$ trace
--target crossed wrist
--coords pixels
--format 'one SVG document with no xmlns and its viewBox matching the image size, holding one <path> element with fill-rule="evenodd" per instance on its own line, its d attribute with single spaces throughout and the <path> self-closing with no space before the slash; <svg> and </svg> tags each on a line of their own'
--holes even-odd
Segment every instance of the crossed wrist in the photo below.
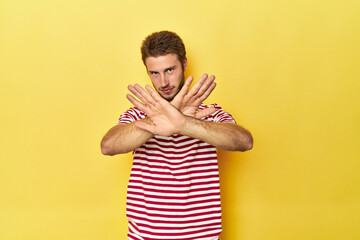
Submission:
<svg viewBox="0 0 360 240">
<path fill-rule="evenodd" d="M 192 127 L 194 124 L 196 120 L 196 119 L 191 116 L 188 116 L 183 114 L 184 116 L 184 123 L 183 123 L 181 128 L 179 134 L 189 136 L 189 133 L 190 135 L 193 128 Z"/>
<path fill-rule="evenodd" d="M 146 123 L 151 124 L 152 122 L 150 118 L 148 117 L 146 117 L 140 120 L 143 121 Z"/>
</svg>

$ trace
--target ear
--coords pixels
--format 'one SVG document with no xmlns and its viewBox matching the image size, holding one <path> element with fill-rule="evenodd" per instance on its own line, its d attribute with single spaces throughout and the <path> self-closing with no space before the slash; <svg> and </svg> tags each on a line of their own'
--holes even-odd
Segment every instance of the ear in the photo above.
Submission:
<svg viewBox="0 0 360 240">
<path fill-rule="evenodd" d="M 187 59 L 185 56 L 183 63 L 183 68 L 185 72 L 187 65 Z"/>
</svg>

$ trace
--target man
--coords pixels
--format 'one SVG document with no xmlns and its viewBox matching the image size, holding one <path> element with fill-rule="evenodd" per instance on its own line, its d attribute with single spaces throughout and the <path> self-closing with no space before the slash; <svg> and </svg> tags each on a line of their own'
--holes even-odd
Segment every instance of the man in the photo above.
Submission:
<svg viewBox="0 0 360 240">
<path fill-rule="evenodd" d="M 221 213 L 219 179 L 216 148 L 233 151 L 246 151 L 252 148 L 252 135 L 242 127 L 236 124 L 232 116 L 216 104 L 206 105 L 202 103 L 209 95 L 215 87 L 214 76 L 203 75 L 195 85 L 189 90 L 192 80 L 191 76 L 184 82 L 184 72 L 187 66 L 187 62 L 184 45 L 180 37 L 173 32 L 163 31 L 151 34 L 143 42 L 141 49 L 143 61 L 154 88 L 147 85 L 145 90 L 137 84 L 127 87 L 140 101 L 128 93 L 127 98 L 135 107 L 127 110 L 121 115 L 117 125 L 110 129 L 101 142 L 102 153 L 106 155 L 113 155 L 133 151 L 133 163 L 127 193 L 127 207 L 126 212 L 129 223 L 128 239 L 135 240 L 171 240 L 175 239 L 190 240 L 217 240 L 222 230 L 221 225 Z"/>
</svg>

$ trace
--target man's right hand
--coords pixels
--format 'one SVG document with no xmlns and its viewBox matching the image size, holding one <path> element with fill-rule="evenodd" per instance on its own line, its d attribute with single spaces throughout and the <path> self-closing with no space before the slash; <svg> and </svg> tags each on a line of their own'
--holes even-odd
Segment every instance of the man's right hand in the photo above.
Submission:
<svg viewBox="0 0 360 240">
<path fill-rule="evenodd" d="M 103 154 L 108 155 L 112 155 L 129 152 L 140 146 L 153 136 L 153 133 L 145 128 L 140 128 L 135 125 L 137 125 L 150 127 L 154 125 L 154 124 L 150 118 L 145 118 L 129 124 L 119 124 L 110 129 L 103 138 L 101 142 L 101 149 Z M 216 111 L 215 108 L 207 108 L 198 112 L 198 108 L 203 101 L 208 97 L 215 87 L 214 76 L 208 77 L 205 73 L 189 92 L 189 89 L 193 79 L 190 76 L 180 91 L 170 104 L 177 109 L 172 109 L 174 114 L 179 110 L 184 115 L 199 119 L 211 114 Z M 141 101 L 146 102 L 146 100 L 143 95 L 135 92 L 133 92 Z M 171 134 L 171 132 L 161 133 L 166 135 Z M 179 119 L 174 122 L 180 122 Z M 162 123 L 158 123 L 158 125 L 162 125 Z M 133 91 L 136 91 L 134 87 Z"/>
<path fill-rule="evenodd" d="M 148 85 L 144 89 L 136 83 L 134 86 L 129 85 L 128 88 L 137 98 L 142 101 L 139 101 L 129 94 L 127 94 L 127 98 L 133 105 L 146 114 L 151 122 L 137 121 L 135 122 L 135 126 L 146 131 L 150 132 L 155 135 L 170 136 L 176 133 L 180 132 L 186 123 L 185 116 L 177 109 L 166 100 L 159 95 L 155 90 Z"/>
<path fill-rule="evenodd" d="M 195 85 L 189 90 L 191 84 L 193 80 L 192 76 L 189 77 L 182 88 L 176 96 L 170 103 L 175 107 L 182 113 L 187 116 L 193 117 L 199 119 L 203 117 L 207 116 L 215 112 L 215 108 L 208 108 L 198 111 L 198 108 L 202 103 L 211 93 L 214 89 L 216 85 L 215 81 L 215 76 L 211 75 L 209 78 L 205 72 L 201 77 Z"/>
</svg>

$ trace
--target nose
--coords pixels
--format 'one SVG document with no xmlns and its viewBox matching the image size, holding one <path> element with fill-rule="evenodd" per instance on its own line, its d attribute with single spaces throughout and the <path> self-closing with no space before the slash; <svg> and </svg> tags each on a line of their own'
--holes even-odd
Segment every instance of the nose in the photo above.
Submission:
<svg viewBox="0 0 360 240">
<path fill-rule="evenodd" d="M 165 87 L 169 85 L 169 81 L 167 76 L 165 75 L 167 74 L 162 74 L 161 79 L 161 87 Z"/>
</svg>

